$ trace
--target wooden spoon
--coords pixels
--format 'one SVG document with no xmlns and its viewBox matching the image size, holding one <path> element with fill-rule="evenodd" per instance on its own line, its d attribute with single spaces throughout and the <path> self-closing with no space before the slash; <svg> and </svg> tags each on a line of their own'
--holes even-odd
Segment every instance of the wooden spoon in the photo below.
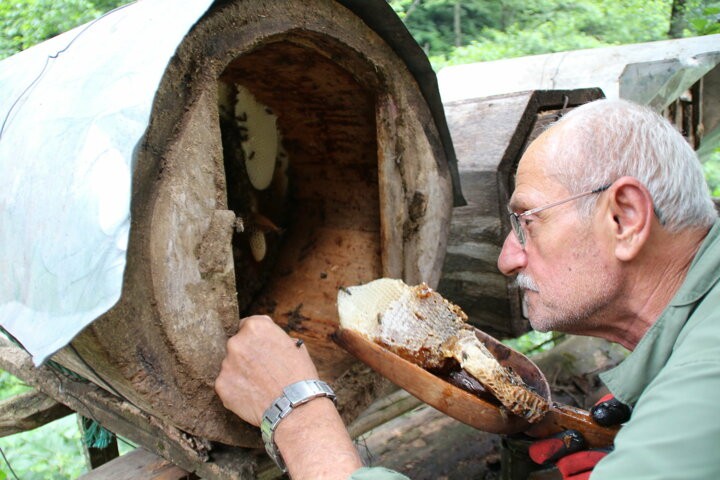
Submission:
<svg viewBox="0 0 720 480">
<path fill-rule="evenodd" d="M 340 329 L 334 335 L 335 342 L 378 373 L 434 408 L 464 423 L 486 432 L 508 434 L 523 432 L 531 436 L 540 438 L 569 429 L 581 431 L 589 446 L 594 448 L 610 446 L 618 429 L 598 426 L 591 418 L 587 411 L 551 401 L 549 385 L 540 369 L 528 358 L 481 331 L 475 329 L 476 334 L 503 366 L 510 367 L 530 386 L 547 399 L 551 406 L 549 410 L 538 423 L 531 424 L 524 419 L 510 413 L 502 407 L 468 392 L 429 372 L 349 329 Z"/>
</svg>

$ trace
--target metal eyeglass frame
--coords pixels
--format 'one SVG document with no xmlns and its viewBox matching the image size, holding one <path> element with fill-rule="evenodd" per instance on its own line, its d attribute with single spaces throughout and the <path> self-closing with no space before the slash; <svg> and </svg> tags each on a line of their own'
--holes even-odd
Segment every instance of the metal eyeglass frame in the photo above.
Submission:
<svg viewBox="0 0 720 480">
<path fill-rule="evenodd" d="M 521 217 L 537 213 L 544 210 L 569 202 L 588 195 L 600 193 L 608 189 L 613 183 L 608 184 L 593 190 L 577 194 L 562 200 L 538 207 L 519 213 L 513 212 L 509 212 L 510 223 L 515 234 L 522 248 L 525 248 L 526 242 L 525 233 L 520 222 Z"/>
</svg>

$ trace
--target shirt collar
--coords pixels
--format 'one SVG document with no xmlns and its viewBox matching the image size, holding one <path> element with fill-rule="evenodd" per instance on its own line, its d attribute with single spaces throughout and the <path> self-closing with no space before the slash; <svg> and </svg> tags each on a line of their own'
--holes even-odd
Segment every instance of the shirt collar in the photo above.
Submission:
<svg viewBox="0 0 720 480">
<path fill-rule="evenodd" d="M 634 350 L 625 360 L 616 367 L 599 375 L 602 380 L 620 401 L 632 405 L 636 402 L 640 395 L 668 361 L 678 336 L 684 326 L 694 307 L 720 278 L 720 220 L 716 220 L 693 260 L 683 284 L 668 305 L 642 338 Z"/>
<path fill-rule="evenodd" d="M 671 306 L 680 306 L 697 303 L 700 298 L 704 297 L 710 288 L 717 283 L 720 278 L 720 256 L 717 252 L 720 247 L 720 219 L 716 219 L 712 227 L 700 247 L 692 262 L 685 280 L 676 294 L 669 304 Z"/>
</svg>

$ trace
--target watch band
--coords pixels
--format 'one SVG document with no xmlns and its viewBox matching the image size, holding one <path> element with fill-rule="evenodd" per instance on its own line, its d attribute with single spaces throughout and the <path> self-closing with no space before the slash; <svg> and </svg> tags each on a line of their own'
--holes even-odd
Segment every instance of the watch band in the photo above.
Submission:
<svg viewBox="0 0 720 480">
<path fill-rule="evenodd" d="M 335 403 L 336 397 L 332 389 L 324 382 L 320 380 L 303 380 L 287 386 L 283 389 L 283 394 L 279 397 L 268 407 L 264 413 L 260 427 L 264 444 L 268 454 L 283 472 L 287 472 L 287 468 L 274 440 L 274 435 L 276 428 L 280 421 L 292 412 L 293 408 L 308 402 L 313 399 L 323 397 L 328 397 Z"/>
</svg>

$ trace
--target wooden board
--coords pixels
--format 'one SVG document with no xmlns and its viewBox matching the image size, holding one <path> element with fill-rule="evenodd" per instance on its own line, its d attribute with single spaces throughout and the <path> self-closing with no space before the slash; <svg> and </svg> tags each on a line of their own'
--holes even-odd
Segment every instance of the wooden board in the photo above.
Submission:
<svg viewBox="0 0 720 480">
<path fill-rule="evenodd" d="M 79 477 L 78 480 L 187 480 L 198 479 L 195 475 L 180 468 L 142 448 L 138 448 Z"/>
</svg>

